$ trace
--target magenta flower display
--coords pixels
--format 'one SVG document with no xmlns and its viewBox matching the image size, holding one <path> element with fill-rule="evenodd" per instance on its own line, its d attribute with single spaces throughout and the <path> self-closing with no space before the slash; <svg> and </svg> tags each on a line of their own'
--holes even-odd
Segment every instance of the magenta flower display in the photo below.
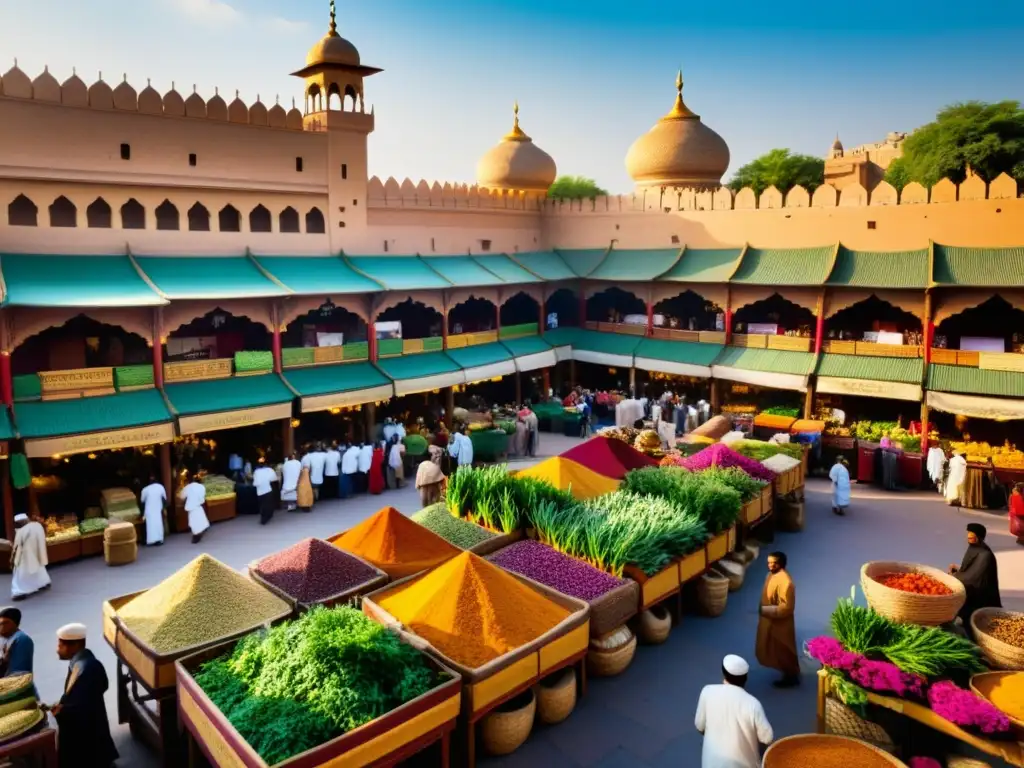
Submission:
<svg viewBox="0 0 1024 768">
<path fill-rule="evenodd" d="M 936 714 L 961 727 L 976 729 L 985 734 L 1003 733 L 1009 730 L 1010 723 L 1007 717 L 989 702 L 970 691 L 958 687 L 952 681 L 939 681 L 929 687 L 927 697 L 930 707 Z"/>
<path fill-rule="evenodd" d="M 910 759 L 908 764 L 909 768 L 943 768 L 942 764 L 934 758 L 922 756 L 918 756 Z"/>
<path fill-rule="evenodd" d="M 753 478 L 765 481 L 772 481 L 776 475 L 761 463 L 730 449 L 727 445 L 716 443 L 679 462 L 679 465 L 691 471 L 698 472 L 716 466 L 724 468 L 737 467 Z"/>
<path fill-rule="evenodd" d="M 863 657 L 859 654 L 845 650 L 840 642 L 835 638 L 827 636 L 819 636 L 808 641 L 806 646 L 808 654 L 824 665 L 845 672 L 850 672 Z"/>
<path fill-rule="evenodd" d="M 911 696 L 922 698 L 926 681 L 921 677 L 903 672 L 891 662 L 871 660 L 858 653 L 847 651 L 837 639 L 827 636 L 815 637 L 807 643 L 807 653 L 824 665 L 846 673 L 851 681 L 866 689 L 879 693 L 891 693 L 901 697 Z"/>
</svg>

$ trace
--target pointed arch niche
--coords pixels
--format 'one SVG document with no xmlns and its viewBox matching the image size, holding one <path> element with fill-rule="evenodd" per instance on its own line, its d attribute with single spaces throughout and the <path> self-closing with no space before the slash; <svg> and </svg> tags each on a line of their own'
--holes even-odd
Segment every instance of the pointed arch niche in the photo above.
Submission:
<svg viewBox="0 0 1024 768">
<path fill-rule="evenodd" d="M 12 309 L 11 362 L 13 375 L 24 375 L 43 371 L 148 364 L 152 363 L 152 309 L 90 309 L 84 312 L 79 308 L 56 309 L 19 308 Z"/>
<path fill-rule="evenodd" d="M 545 311 L 547 316 L 554 315 L 557 323 L 557 327 L 578 327 L 582 325 L 581 319 L 579 315 L 579 306 L 578 291 L 568 287 L 560 287 L 547 297 L 545 303 Z M 547 317 L 544 317 L 544 328 L 547 328 Z"/>
<path fill-rule="evenodd" d="M 639 290 L 625 290 L 617 286 L 597 286 L 587 291 L 589 295 L 586 302 L 586 321 L 604 323 L 623 324 L 627 316 L 631 315 L 644 317 L 645 321 L 639 326 L 645 329 L 647 308 L 645 296 L 639 295 Z"/>
<path fill-rule="evenodd" d="M 717 286 L 698 286 L 688 287 L 675 285 L 671 286 L 654 286 L 652 295 L 653 313 L 655 317 L 654 337 L 661 337 L 664 330 L 668 332 L 666 338 L 675 338 L 697 342 L 698 338 L 681 338 L 687 334 L 696 334 L 702 331 L 709 332 L 724 329 L 724 306 L 727 300 L 726 290 Z"/>
<path fill-rule="evenodd" d="M 441 337 L 443 333 L 443 304 L 441 295 L 429 292 L 415 292 L 410 294 L 385 295 L 383 302 L 376 310 L 375 322 L 378 328 L 378 336 L 381 331 L 380 327 L 382 323 L 401 322 L 401 338 L 406 339 Z"/>
<path fill-rule="evenodd" d="M 164 309 L 165 340 L 163 358 L 167 362 L 231 358 L 239 351 L 270 351 L 272 320 L 268 302 L 254 301 L 212 303 L 208 302 L 186 302 L 180 307 L 175 303 Z"/>
<path fill-rule="evenodd" d="M 539 330 L 541 304 L 540 303 L 540 289 L 534 290 L 526 288 L 520 290 L 509 289 L 506 296 L 502 296 L 499 313 L 501 328 L 530 324 L 538 324 Z"/>
</svg>

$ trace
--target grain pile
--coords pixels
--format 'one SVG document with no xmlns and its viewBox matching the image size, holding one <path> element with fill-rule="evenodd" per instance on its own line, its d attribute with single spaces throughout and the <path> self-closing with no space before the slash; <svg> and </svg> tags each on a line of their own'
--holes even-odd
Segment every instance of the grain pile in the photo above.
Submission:
<svg viewBox="0 0 1024 768">
<path fill-rule="evenodd" d="M 442 502 L 428 507 L 413 515 L 412 520 L 438 535 L 450 543 L 462 549 L 469 549 L 498 535 L 478 525 L 452 515 Z"/>
<path fill-rule="evenodd" d="M 208 644 L 286 615 L 290 612 L 289 606 L 274 594 L 204 553 L 162 582 L 124 605 L 117 612 L 119 619 L 140 640 L 157 653 L 168 654 L 196 646 Z"/>
<path fill-rule="evenodd" d="M 1024 649 L 1024 616 L 1002 616 L 991 619 L 985 633 L 1009 645 Z"/>
<path fill-rule="evenodd" d="M 812 735 L 781 740 L 771 747 L 770 753 L 766 753 L 763 764 L 764 768 L 852 768 L 892 768 L 893 764 L 887 757 L 863 743 L 850 739 Z"/>
<path fill-rule="evenodd" d="M 44 720 L 44 713 L 37 709 L 29 709 L 19 711 L 0 717 L 0 741 L 12 740 L 38 725 Z"/>
<path fill-rule="evenodd" d="M 570 612 L 496 566 L 471 553 L 466 552 L 429 572 L 380 596 L 377 603 L 386 611 L 455 662 L 470 668 L 477 668 L 536 639 L 568 617 Z"/>
<path fill-rule="evenodd" d="M 393 579 L 397 580 L 434 567 L 459 554 L 460 550 L 439 536 L 406 517 L 392 507 L 385 507 L 352 529 L 329 540 L 334 546 L 358 556 L 384 571 Z"/>
<path fill-rule="evenodd" d="M 300 603 L 309 604 L 319 602 L 356 588 L 382 577 L 377 570 L 349 554 L 320 539 L 308 538 L 293 546 L 264 558 L 253 566 L 254 573 Z"/>
</svg>

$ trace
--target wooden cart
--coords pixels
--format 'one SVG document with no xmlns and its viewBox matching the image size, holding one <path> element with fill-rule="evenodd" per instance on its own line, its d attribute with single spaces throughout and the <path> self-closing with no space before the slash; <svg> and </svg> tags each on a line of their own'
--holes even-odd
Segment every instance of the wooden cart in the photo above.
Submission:
<svg viewBox="0 0 1024 768">
<path fill-rule="evenodd" d="M 0 746 L 0 764 L 7 765 L 10 760 L 16 765 L 20 765 L 22 760 L 36 760 L 32 764 L 41 768 L 58 768 L 56 729 L 44 726 L 41 730 L 34 730 L 29 734 L 6 743 Z"/>
</svg>

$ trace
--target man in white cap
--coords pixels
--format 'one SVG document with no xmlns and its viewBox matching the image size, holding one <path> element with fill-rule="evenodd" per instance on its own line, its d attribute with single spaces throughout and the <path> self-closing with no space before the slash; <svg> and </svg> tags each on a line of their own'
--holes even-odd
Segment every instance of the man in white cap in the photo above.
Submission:
<svg viewBox="0 0 1024 768">
<path fill-rule="evenodd" d="M 13 574 L 11 583 L 12 600 L 19 601 L 36 592 L 51 587 L 51 580 L 46 569 L 48 559 L 44 528 L 40 523 L 30 520 L 26 514 L 17 514 L 14 519 L 16 534 L 12 549 L 11 562 Z"/>
<path fill-rule="evenodd" d="M 104 701 L 104 695 L 109 686 L 105 668 L 86 647 L 86 628 L 83 624 L 73 623 L 61 627 L 57 632 L 59 658 L 70 663 L 63 694 L 58 704 L 46 707 L 54 716 L 58 725 L 58 755 L 60 768 L 110 768 L 119 755 L 111 737 Z"/>
<path fill-rule="evenodd" d="M 775 737 L 759 700 L 744 690 L 750 665 L 738 655 L 726 655 L 722 663 L 723 684 L 706 685 L 702 690 L 698 702 L 695 720 L 696 729 L 703 735 L 702 768 L 758 768 L 761 764 L 761 747 L 770 744 Z"/>
</svg>

